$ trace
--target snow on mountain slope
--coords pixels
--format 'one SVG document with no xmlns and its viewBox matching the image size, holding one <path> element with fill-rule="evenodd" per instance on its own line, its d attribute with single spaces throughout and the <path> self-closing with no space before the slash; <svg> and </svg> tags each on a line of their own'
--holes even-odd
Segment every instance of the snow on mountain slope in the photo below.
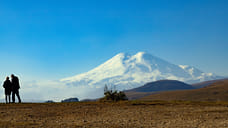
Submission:
<svg viewBox="0 0 228 128">
<path fill-rule="evenodd" d="M 205 73 L 196 68 L 192 67 L 193 66 L 183 65 L 179 65 L 180 69 L 181 68 L 191 75 L 191 79 L 190 79 L 187 81 L 185 82 L 191 83 L 195 83 L 204 81 L 218 79 L 222 78 L 222 77 L 214 75 L 213 73 Z"/>
<path fill-rule="evenodd" d="M 140 52 L 134 55 L 130 55 L 123 53 L 118 54 L 112 58 L 91 71 L 71 77 L 62 79 L 60 80 L 68 85 L 92 87 L 95 88 L 103 88 L 105 84 L 111 85 L 115 85 L 119 89 L 123 90 L 124 89 L 129 89 L 141 86 L 145 83 L 163 79 L 178 80 L 183 81 L 189 83 L 202 81 L 207 80 L 215 79 L 218 77 L 211 73 L 205 73 L 193 67 L 184 65 L 175 65 L 156 57 L 151 55 L 144 52 Z"/>
</svg>

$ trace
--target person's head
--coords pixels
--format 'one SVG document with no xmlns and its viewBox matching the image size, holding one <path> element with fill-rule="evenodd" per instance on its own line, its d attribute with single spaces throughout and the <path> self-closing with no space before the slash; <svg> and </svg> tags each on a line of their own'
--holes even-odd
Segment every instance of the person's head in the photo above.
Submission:
<svg viewBox="0 0 228 128">
<path fill-rule="evenodd" d="M 9 80 L 9 77 L 7 75 L 6 80 Z"/>
<path fill-rule="evenodd" d="M 11 78 L 14 78 L 15 77 L 14 74 L 11 74 Z"/>
</svg>

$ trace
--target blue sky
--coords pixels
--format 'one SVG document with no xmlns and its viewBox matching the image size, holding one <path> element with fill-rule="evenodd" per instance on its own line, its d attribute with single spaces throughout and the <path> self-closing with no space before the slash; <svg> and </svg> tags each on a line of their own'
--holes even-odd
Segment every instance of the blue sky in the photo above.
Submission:
<svg viewBox="0 0 228 128">
<path fill-rule="evenodd" d="M 133 54 L 139 51 L 145 51 L 175 64 L 185 64 L 194 66 L 206 72 L 213 72 L 219 75 L 223 75 L 228 76 L 228 11 L 228 0 L 145 0 L 85 0 L 81 1 L 77 0 L 40 0 L 36 1 L 32 0 L 0 0 L 0 56 L 1 60 L 0 67 L 0 76 L 2 81 L 6 75 L 13 73 L 18 74 L 25 79 L 29 80 L 42 79 L 59 79 L 74 75 L 88 71 L 109 59 L 116 54 L 122 52 Z"/>
</svg>

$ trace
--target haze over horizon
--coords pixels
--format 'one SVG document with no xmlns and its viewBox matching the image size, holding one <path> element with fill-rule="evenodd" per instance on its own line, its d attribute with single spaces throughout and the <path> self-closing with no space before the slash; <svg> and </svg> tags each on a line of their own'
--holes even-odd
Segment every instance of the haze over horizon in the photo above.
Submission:
<svg viewBox="0 0 228 128">
<path fill-rule="evenodd" d="M 23 81 L 56 80 L 89 71 L 117 54 L 121 52 L 134 54 L 140 51 L 144 51 L 175 64 L 190 65 L 198 68 L 205 72 L 212 72 L 221 76 L 228 76 L 228 50 L 227 52 L 228 44 L 228 7 L 227 9 L 228 1 L 224 0 L 195 0 L 189 1 L 175 0 L 171 2 L 167 0 L 157 1 L 149 1 L 145 0 L 139 1 L 132 1 L 128 0 L 124 1 L 116 1 L 110 2 L 102 0 L 94 1 L 90 0 L 82 1 L 72 1 L 74 0 L 60 1 L 45 0 L 35 1 L 24 0 L 18 1 L 6 1 L 0 1 L 0 22 L 1 26 L 0 31 L 0 56 L 2 60 L 0 64 L 0 80 L 3 81 L 6 75 L 15 74 L 20 76 Z"/>
<path fill-rule="evenodd" d="M 201 70 L 191 66 L 185 65 L 178 65 L 170 63 L 167 61 L 144 52 L 139 52 L 134 55 L 122 53 L 116 55 L 97 67 L 85 73 L 84 73 L 59 80 L 33 80 L 29 81 L 23 80 L 19 75 L 21 82 L 21 90 L 23 97 L 23 101 L 32 102 L 40 102 L 51 99 L 56 101 L 60 101 L 66 98 L 72 97 L 76 97 L 80 99 L 92 99 L 99 98 L 103 96 L 103 91 L 104 85 L 112 86 L 114 85 L 117 90 L 125 90 L 134 88 L 139 87 L 149 82 L 160 80 L 178 80 L 190 84 L 199 82 L 225 78 L 215 75 L 217 74 L 202 72 Z M 3 100 L 3 94 L 2 97 Z"/>
</svg>

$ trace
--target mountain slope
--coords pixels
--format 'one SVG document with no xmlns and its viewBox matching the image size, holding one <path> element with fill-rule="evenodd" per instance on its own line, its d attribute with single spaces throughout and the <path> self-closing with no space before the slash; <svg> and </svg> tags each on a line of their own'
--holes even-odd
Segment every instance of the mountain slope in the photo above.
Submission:
<svg viewBox="0 0 228 128">
<path fill-rule="evenodd" d="M 130 55 L 122 53 L 118 54 L 112 58 L 91 71 L 71 77 L 60 80 L 68 85 L 79 86 L 83 86 L 95 88 L 103 88 L 105 84 L 111 85 L 115 85 L 117 89 L 124 90 L 133 88 L 138 87 L 152 81 L 167 79 L 183 81 L 188 83 L 214 79 L 218 77 L 211 73 L 205 73 L 193 67 L 180 65 L 182 66 L 175 65 L 156 57 L 149 54 L 142 52 L 140 52 L 134 55 Z"/>
<path fill-rule="evenodd" d="M 221 80 L 203 88 L 190 90 L 177 91 L 173 91 L 163 92 L 156 94 L 154 94 L 141 98 L 141 100 L 177 100 L 194 101 L 228 101 L 228 80 Z"/>
<path fill-rule="evenodd" d="M 196 88 L 200 88 L 211 85 L 212 84 L 219 81 L 224 80 L 228 80 L 228 78 L 224 78 L 226 79 L 219 79 L 207 81 L 202 82 L 198 83 L 195 83 L 191 85 Z"/>
</svg>

